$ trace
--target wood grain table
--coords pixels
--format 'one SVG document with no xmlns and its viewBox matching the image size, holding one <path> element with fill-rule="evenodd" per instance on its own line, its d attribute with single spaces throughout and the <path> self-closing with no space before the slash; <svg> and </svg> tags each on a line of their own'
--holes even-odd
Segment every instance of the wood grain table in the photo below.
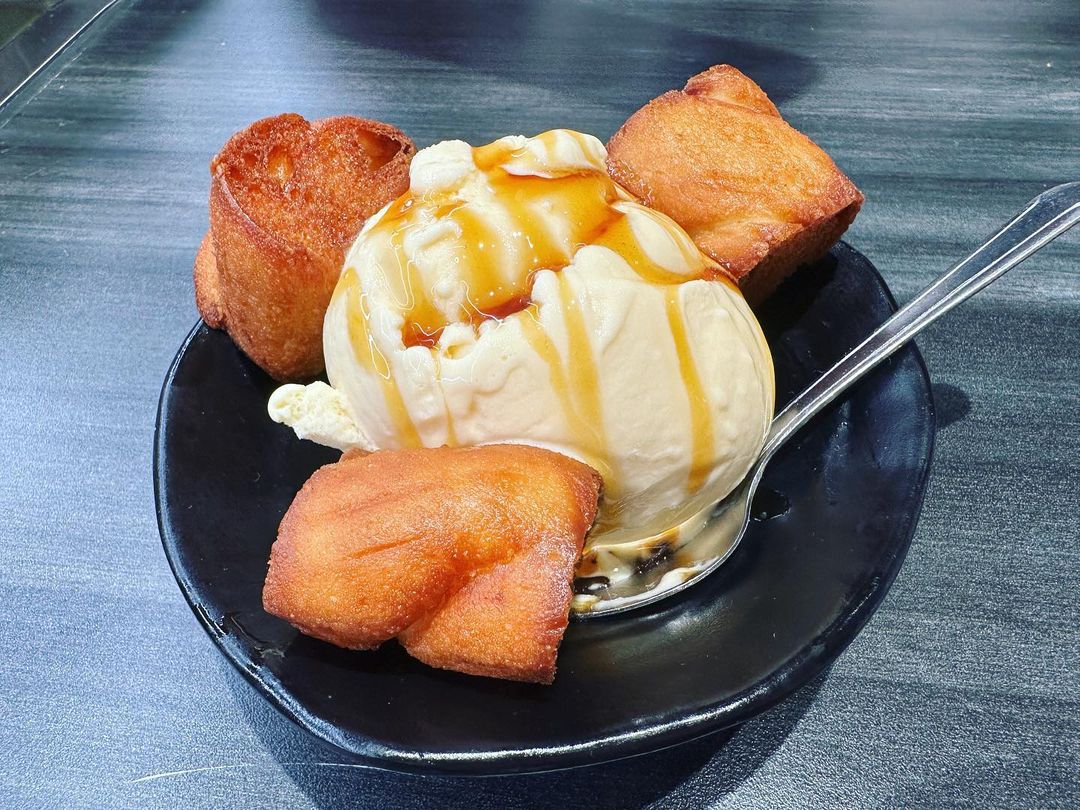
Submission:
<svg viewBox="0 0 1080 810">
<path fill-rule="evenodd" d="M 932 374 L 940 431 L 931 485 L 909 558 L 881 610 L 828 673 L 767 714 L 738 729 L 635 760 L 564 773 L 480 780 L 412 777 L 349 767 L 270 708 L 223 660 L 200 629 L 172 580 L 157 538 L 150 466 L 156 404 L 163 373 L 195 318 L 190 262 L 207 222 L 208 159 L 234 130 L 261 116 L 294 109 L 312 118 L 348 112 L 392 121 L 424 145 L 450 136 L 479 141 L 566 125 L 606 137 L 641 103 L 712 63 L 732 62 L 758 80 L 792 122 L 824 146 L 866 192 L 867 204 L 847 239 L 878 266 L 903 302 L 1040 190 L 1080 176 L 1080 9 L 1075 2 L 831 2 L 420 4 L 401 2 L 146 2 L 113 5 L 0 112 L 0 807 L 463 807 L 750 807 L 1077 806 L 1080 793 L 1080 238 L 1066 237 L 931 329 L 919 342 Z"/>
</svg>

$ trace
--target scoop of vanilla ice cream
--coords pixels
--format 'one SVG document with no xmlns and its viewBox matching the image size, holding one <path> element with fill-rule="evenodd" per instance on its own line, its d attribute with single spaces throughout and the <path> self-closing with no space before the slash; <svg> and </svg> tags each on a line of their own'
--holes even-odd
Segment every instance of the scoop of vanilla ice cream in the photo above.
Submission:
<svg viewBox="0 0 1080 810">
<path fill-rule="evenodd" d="M 324 349 L 329 385 L 285 386 L 270 399 L 270 415 L 307 437 L 335 447 L 367 449 L 516 442 L 549 448 L 584 461 L 600 471 L 606 484 L 601 523 L 649 530 L 669 524 L 673 513 L 693 508 L 696 493 L 735 487 L 760 451 L 774 407 L 772 360 L 759 326 L 740 293 L 672 220 L 639 204 L 607 177 L 604 148 L 595 137 L 560 129 L 533 138 L 507 137 L 479 149 L 458 140 L 440 143 L 416 153 L 410 169 L 410 191 L 370 219 L 352 247 L 324 321 Z"/>
</svg>

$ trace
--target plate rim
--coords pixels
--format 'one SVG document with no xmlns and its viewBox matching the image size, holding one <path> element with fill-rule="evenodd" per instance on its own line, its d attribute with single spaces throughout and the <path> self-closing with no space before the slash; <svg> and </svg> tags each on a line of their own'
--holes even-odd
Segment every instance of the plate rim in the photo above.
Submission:
<svg viewBox="0 0 1080 810">
<path fill-rule="evenodd" d="M 208 636 L 231 665 L 277 710 L 305 730 L 356 761 L 355 766 L 387 771 L 426 774 L 486 776 L 549 772 L 621 760 L 659 751 L 735 726 L 778 704 L 815 678 L 847 648 L 882 603 L 905 560 L 920 518 L 935 451 L 937 429 L 935 407 L 928 368 L 915 342 L 910 340 L 896 355 L 910 355 L 915 362 L 919 382 L 924 386 L 929 414 L 925 453 L 915 483 L 915 503 L 894 535 L 900 539 L 879 578 L 867 585 L 843 614 L 770 675 L 719 704 L 683 714 L 676 719 L 649 723 L 641 728 L 617 732 L 582 743 L 476 752 L 427 752 L 394 746 L 340 730 L 337 726 L 308 713 L 269 670 L 252 665 L 245 651 L 195 596 L 195 586 L 179 563 L 179 546 L 164 519 L 161 473 L 166 404 L 171 386 L 186 351 L 207 324 L 200 318 L 188 333 L 169 365 L 161 387 L 155 421 L 153 456 L 153 484 L 158 531 L 168 565 L 187 604 Z M 874 278 L 893 312 L 897 309 L 896 299 L 882 275 L 868 258 L 842 240 L 831 249 L 843 251 Z M 601 621 L 620 620 L 617 616 Z"/>
</svg>

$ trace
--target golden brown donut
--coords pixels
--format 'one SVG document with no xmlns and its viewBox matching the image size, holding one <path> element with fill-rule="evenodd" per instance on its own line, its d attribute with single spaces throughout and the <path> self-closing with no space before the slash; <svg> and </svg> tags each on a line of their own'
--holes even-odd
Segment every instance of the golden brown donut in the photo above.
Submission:
<svg viewBox="0 0 1080 810">
<path fill-rule="evenodd" d="M 367 218 L 409 188 L 408 166 L 416 147 L 403 133 L 388 124 L 351 117 L 336 117 L 310 123 L 294 113 L 259 120 L 231 138 L 211 163 L 210 229 L 197 255 L 194 273 L 197 308 L 208 325 L 226 330 L 250 358 L 279 381 L 311 378 L 323 370 L 322 320 L 342 266 L 345 252 Z"/>
<path fill-rule="evenodd" d="M 559 645 L 567 626 L 574 570 L 597 509 L 601 478 L 591 467 L 551 451 L 520 445 L 492 445 L 469 448 L 409 449 L 350 455 L 315 472 L 297 495 L 281 523 L 272 551 L 263 594 L 264 608 L 309 635 L 346 648 L 371 649 L 396 636 L 410 654 L 432 666 L 479 675 L 550 684 Z"/>
<path fill-rule="evenodd" d="M 761 88 L 734 67 L 719 64 L 691 78 L 682 91 L 668 91 L 633 114 L 608 142 L 608 168 L 613 179 L 645 203 L 670 216 L 686 230 L 700 248 L 729 272 L 752 304 L 760 303 L 797 267 L 822 257 L 854 220 L 864 197 L 818 145 L 786 123 Z"/>
</svg>

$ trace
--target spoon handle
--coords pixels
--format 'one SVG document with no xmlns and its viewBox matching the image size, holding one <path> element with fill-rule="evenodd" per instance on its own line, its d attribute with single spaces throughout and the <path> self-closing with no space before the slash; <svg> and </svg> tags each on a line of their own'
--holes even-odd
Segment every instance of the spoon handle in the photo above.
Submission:
<svg viewBox="0 0 1080 810">
<path fill-rule="evenodd" d="M 1034 198 L 1025 209 L 974 252 L 942 276 L 896 313 L 787 406 L 773 421 L 761 455 L 761 462 L 767 461 L 778 448 L 816 414 L 925 327 L 974 294 L 1080 221 L 1080 182 L 1071 182 L 1051 188 Z"/>
</svg>

